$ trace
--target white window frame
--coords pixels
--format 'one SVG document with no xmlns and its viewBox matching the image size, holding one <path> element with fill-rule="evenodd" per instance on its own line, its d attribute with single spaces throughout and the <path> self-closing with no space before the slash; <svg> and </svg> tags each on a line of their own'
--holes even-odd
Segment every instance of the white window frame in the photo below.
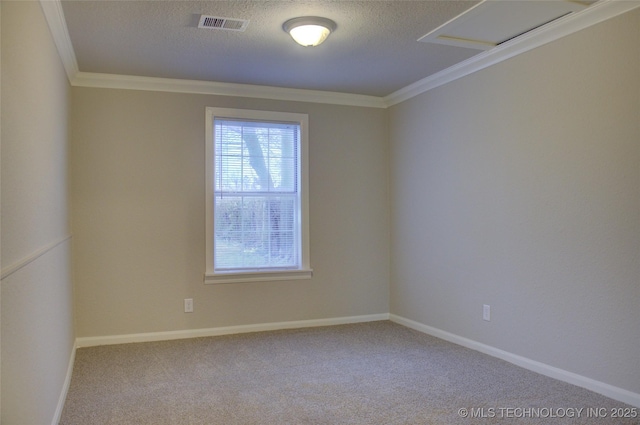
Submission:
<svg viewBox="0 0 640 425">
<path fill-rule="evenodd" d="M 313 275 L 310 265 L 308 187 L 308 114 L 238 109 L 210 107 L 206 107 L 206 146 L 205 151 L 206 173 L 206 223 L 205 227 L 206 239 L 206 267 L 204 283 L 210 284 L 310 279 Z M 296 269 L 283 269 L 246 271 L 216 272 L 214 265 L 215 224 L 214 215 L 214 169 L 215 165 L 214 122 L 215 118 L 222 118 L 271 122 L 292 122 L 300 125 L 300 145 L 298 150 L 299 160 L 298 186 L 300 193 L 300 249 L 301 253 L 300 268 Z"/>
</svg>

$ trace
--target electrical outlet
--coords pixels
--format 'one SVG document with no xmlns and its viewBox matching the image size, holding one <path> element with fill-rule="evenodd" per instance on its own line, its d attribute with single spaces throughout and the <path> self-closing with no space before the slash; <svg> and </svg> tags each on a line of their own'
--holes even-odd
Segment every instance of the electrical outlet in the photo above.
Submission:
<svg viewBox="0 0 640 425">
<path fill-rule="evenodd" d="M 483 305 L 483 320 L 488 321 L 492 320 L 490 318 L 491 315 L 490 310 L 490 305 L 485 305 L 487 304 Z"/>
<path fill-rule="evenodd" d="M 184 299 L 184 312 L 187 313 L 192 313 L 193 311 L 193 299 Z"/>
</svg>

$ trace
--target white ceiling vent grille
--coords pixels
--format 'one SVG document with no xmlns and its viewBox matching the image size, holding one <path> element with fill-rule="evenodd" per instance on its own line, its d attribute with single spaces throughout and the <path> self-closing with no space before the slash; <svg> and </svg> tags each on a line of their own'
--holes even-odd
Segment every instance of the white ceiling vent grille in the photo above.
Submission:
<svg viewBox="0 0 640 425">
<path fill-rule="evenodd" d="M 235 19 L 231 18 L 219 17 L 207 15 L 201 15 L 199 21 L 198 28 L 203 28 L 224 30 L 235 31 L 245 31 L 246 28 L 250 20 Z"/>
<path fill-rule="evenodd" d="M 464 47 L 482 50 L 488 50 L 572 13 L 577 12 L 591 5 L 596 0 L 581 0 L 532 1 L 522 0 L 512 1 L 484 0 L 475 6 L 422 37 L 417 41 Z"/>
</svg>

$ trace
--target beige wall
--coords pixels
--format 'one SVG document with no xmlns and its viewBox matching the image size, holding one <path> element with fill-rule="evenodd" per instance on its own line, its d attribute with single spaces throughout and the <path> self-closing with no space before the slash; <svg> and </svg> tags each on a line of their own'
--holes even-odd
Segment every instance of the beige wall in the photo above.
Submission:
<svg viewBox="0 0 640 425">
<path fill-rule="evenodd" d="M 389 109 L 391 165 L 392 239 L 391 312 L 430 326 L 637 393 L 640 389 L 640 112 L 640 11 L 635 11 L 574 34 L 428 92 Z M 482 321 L 482 304 L 491 304 L 491 322 Z"/>
<path fill-rule="evenodd" d="M 72 146 L 74 262 L 75 266 L 77 329 L 78 337 L 130 334 L 388 313 L 389 254 L 388 171 L 386 111 L 381 109 L 186 94 L 83 88 L 72 88 Z M 310 114 L 310 217 L 311 261 L 314 272 L 312 280 L 213 285 L 203 284 L 205 261 L 205 162 L 205 106 L 296 112 Z M 183 298 L 194 298 L 194 314 L 183 313 Z"/>
<path fill-rule="evenodd" d="M 72 286 L 71 282 L 67 187 L 67 151 L 68 85 L 66 76 L 38 2 L 16 2 L 2 1 L 2 59 L 1 192 L 2 264 L 3 278 L 1 284 L 1 366 L 2 424 L 47 424 L 54 420 L 59 398 L 62 392 L 74 342 Z"/>
</svg>

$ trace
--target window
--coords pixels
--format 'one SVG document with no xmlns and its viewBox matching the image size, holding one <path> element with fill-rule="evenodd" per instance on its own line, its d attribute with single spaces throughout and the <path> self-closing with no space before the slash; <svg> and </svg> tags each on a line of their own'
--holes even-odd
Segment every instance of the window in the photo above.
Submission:
<svg viewBox="0 0 640 425">
<path fill-rule="evenodd" d="M 216 108 L 206 108 L 206 266 L 205 283 L 216 283 L 300 279 L 310 279 L 308 216 L 307 177 L 308 115 L 302 114 Z"/>
</svg>

